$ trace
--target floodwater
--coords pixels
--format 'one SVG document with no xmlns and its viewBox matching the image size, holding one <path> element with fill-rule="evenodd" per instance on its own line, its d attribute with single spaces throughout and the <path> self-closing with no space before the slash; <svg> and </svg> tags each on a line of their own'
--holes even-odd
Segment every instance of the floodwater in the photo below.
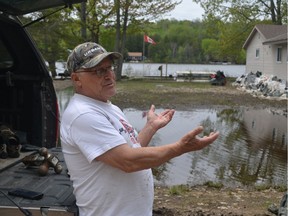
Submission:
<svg viewBox="0 0 288 216">
<path fill-rule="evenodd" d="M 159 69 L 160 66 L 162 66 L 162 76 L 164 77 L 173 76 L 178 71 L 196 71 L 215 72 L 219 70 L 224 72 L 225 76 L 230 77 L 239 77 L 244 74 L 245 74 L 245 65 L 218 64 L 177 64 L 155 63 L 124 63 L 122 69 L 122 75 L 126 75 L 130 77 L 133 76 L 137 77 L 148 76 L 146 77 L 153 76 L 161 76 L 161 72 Z"/>
<path fill-rule="evenodd" d="M 130 62 L 126 63 L 123 63 L 122 71 L 122 75 L 125 75 L 130 77 L 157 76 L 161 76 L 161 73 L 158 67 L 162 66 L 162 76 L 165 77 L 172 76 L 178 71 L 196 71 L 215 72 L 219 70 L 224 72 L 225 76 L 229 77 L 233 77 L 237 78 L 246 73 L 245 70 L 245 65 L 220 64 L 179 64 L 157 63 L 135 63 Z M 56 70 L 57 74 L 59 73 L 63 73 L 65 69 L 66 62 L 56 62 Z"/>
<path fill-rule="evenodd" d="M 188 111 L 184 111 L 176 110 L 173 120 L 164 128 L 160 129 L 153 138 L 150 145 L 157 146 L 168 144 L 176 141 L 187 132 L 199 125 L 203 125 L 205 129 L 204 134 L 208 134 L 212 131 L 216 130 L 220 132 L 220 137 L 210 146 L 202 150 L 185 154 L 173 159 L 154 170 L 155 184 L 168 185 L 168 186 L 184 184 L 192 185 L 202 184 L 208 181 L 218 182 L 228 186 L 276 185 L 286 185 L 287 181 L 287 116 L 276 110 L 257 110 L 242 107 L 237 109 L 195 109 Z M 139 131 L 144 126 L 146 119 L 142 117 L 145 110 L 126 109 L 123 110 L 131 124 Z M 57 92 L 59 101 L 60 111 L 60 115 L 62 113 L 72 95 L 72 88 Z M 157 109 L 156 112 L 161 112 L 161 109 Z"/>
</svg>

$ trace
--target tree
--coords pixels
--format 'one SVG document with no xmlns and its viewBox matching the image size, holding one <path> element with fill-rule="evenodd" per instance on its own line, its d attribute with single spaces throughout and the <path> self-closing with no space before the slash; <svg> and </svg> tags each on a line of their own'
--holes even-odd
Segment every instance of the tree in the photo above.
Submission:
<svg viewBox="0 0 288 216">
<path fill-rule="evenodd" d="M 205 29 L 200 21 L 189 21 L 167 20 L 161 20 L 149 28 L 154 29 L 154 37 L 159 34 L 159 39 L 156 41 L 159 41 L 153 50 L 155 50 L 160 47 L 159 43 L 164 44 L 158 52 L 163 52 L 163 47 L 165 47 L 165 52 L 168 56 L 163 58 L 163 61 L 167 62 L 180 63 L 200 63 L 202 54 L 201 47 L 201 41 L 204 36 Z M 152 53 L 150 52 L 149 58 L 154 57 L 154 52 Z M 162 55 L 157 54 L 158 57 Z M 152 34 L 153 37 L 153 31 Z"/>
<path fill-rule="evenodd" d="M 287 0 L 228 0 L 191 0 L 201 5 L 205 12 L 206 16 L 212 15 L 220 18 L 224 21 L 228 21 L 234 17 L 240 17 L 245 18 L 247 21 L 271 19 L 272 23 L 280 25 L 287 22 Z"/>
<path fill-rule="evenodd" d="M 143 31 L 143 25 L 150 20 L 155 20 L 164 14 L 174 9 L 175 6 L 181 2 L 180 0 L 107 0 L 88 0 L 85 8 L 83 3 L 81 7 L 77 5 L 78 14 L 81 14 L 82 35 L 86 36 L 85 40 L 89 40 L 98 43 L 101 39 L 100 30 L 104 31 L 108 28 L 115 28 L 110 32 L 115 33 L 114 50 L 121 53 L 123 55 L 125 54 L 126 40 L 128 28 L 131 26 L 135 27 L 136 25 L 138 30 Z M 122 66 L 121 62 L 118 62 L 119 66 L 116 79 L 121 79 L 121 70 Z M 85 34 L 86 27 L 89 32 Z M 86 9 L 86 13 L 82 11 Z"/>
<path fill-rule="evenodd" d="M 80 22 L 82 35 L 84 41 L 92 41 L 98 43 L 99 43 L 101 33 L 100 35 L 101 28 L 104 24 L 108 26 L 111 21 L 111 17 L 113 16 L 115 11 L 115 7 L 112 0 L 88 0 L 86 4 L 84 3 L 76 5 L 75 7 L 77 10 L 77 14 L 79 18 L 80 16 L 81 24 Z"/>
<path fill-rule="evenodd" d="M 206 62 L 206 63 L 210 61 L 218 61 L 220 60 L 219 53 L 220 44 L 219 43 L 216 39 L 211 39 L 205 38 L 207 39 L 203 39 L 202 42 L 201 47 L 202 45 L 202 50 L 203 50 Z"/>
<path fill-rule="evenodd" d="M 50 14 L 58 10 L 56 9 L 48 9 L 40 12 L 36 12 L 22 18 L 26 22 L 32 21 L 47 15 L 52 14 L 43 19 L 42 19 L 27 27 L 29 32 L 31 33 L 37 44 L 45 60 L 49 64 L 49 68 L 54 78 L 56 75 L 56 61 L 61 60 L 66 61 L 67 55 L 69 54 L 68 50 L 71 46 L 70 43 L 74 44 L 79 42 L 79 37 L 75 37 L 75 34 L 69 30 L 70 28 L 74 30 L 77 29 L 75 24 L 68 25 L 68 14 L 69 9 L 61 10 L 56 13 Z"/>
<path fill-rule="evenodd" d="M 204 22 L 208 37 L 212 39 L 216 39 L 219 45 L 218 52 L 218 60 L 227 61 L 240 64 L 245 63 L 245 60 L 242 47 L 246 39 L 256 23 L 269 23 L 280 24 L 285 21 L 284 15 L 287 14 L 287 8 L 279 10 L 275 8 L 281 8 L 280 5 L 287 6 L 287 3 L 281 0 L 274 1 L 272 0 L 267 1 L 257 0 L 232 0 L 234 1 L 222 0 L 215 1 L 209 0 L 192 0 L 201 4 L 205 11 L 205 17 Z M 276 19 L 275 13 L 278 14 Z M 274 10 L 270 9 L 274 7 Z M 267 20 L 269 17 L 270 21 Z"/>
<path fill-rule="evenodd" d="M 227 23 L 221 27 L 221 33 L 219 37 L 219 48 L 220 54 L 219 52 L 220 58 L 224 61 L 226 61 L 234 63 L 241 64 L 245 63 L 245 55 L 243 56 L 244 51 L 242 47 L 252 28 L 252 26 L 246 26 L 241 23 L 237 22 L 233 23 Z"/>
<path fill-rule="evenodd" d="M 182 1 L 160 0 L 113 0 L 116 8 L 116 21 L 115 25 L 116 27 L 115 50 L 119 52 L 123 55 L 125 54 L 126 40 L 128 27 L 133 26 L 137 26 L 140 31 L 141 27 L 143 32 L 143 25 L 151 20 L 155 20 L 160 17 L 164 14 L 174 9 L 176 5 Z M 123 63 L 119 62 L 119 67 L 116 78 L 119 80 L 121 77 L 122 64 Z"/>
<path fill-rule="evenodd" d="M 85 40 L 87 40 L 87 21 L 86 16 L 87 18 L 86 14 L 87 12 L 86 2 L 81 2 L 81 9 L 80 16 L 82 25 L 81 26 L 81 37 Z"/>
</svg>

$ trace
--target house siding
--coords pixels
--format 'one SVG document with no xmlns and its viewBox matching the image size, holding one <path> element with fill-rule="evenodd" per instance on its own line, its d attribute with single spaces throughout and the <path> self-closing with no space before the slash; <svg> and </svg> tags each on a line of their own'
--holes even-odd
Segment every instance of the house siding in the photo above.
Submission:
<svg viewBox="0 0 288 216">
<path fill-rule="evenodd" d="M 273 70 L 274 66 L 273 65 L 273 47 L 272 47 L 268 45 L 263 45 L 263 49 L 265 50 L 264 54 L 263 63 L 263 74 L 267 75 L 271 75 L 273 74 L 274 76 Z"/>
<path fill-rule="evenodd" d="M 263 48 L 262 41 L 263 41 L 263 37 L 260 33 L 256 32 L 249 45 L 247 48 L 246 53 L 246 73 L 250 73 L 251 72 L 255 73 L 258 71 L 262 72 L 263 74 L 264 64 L 263 66 L 264 59 L 264 55 L 263 55 L 265 51 Z M 256 50 L 259 49 L 259 56 L 257 59 L 256 54 Z"/>
<path fill-rule="evenodd" d="M 287 78 L 287 45 L 273 45 L 272 52 L 273 53 L 272 58 L 273 63 L 274 61 L 272 72 L 273 70 L 273 75 L 277 76 L 279 78 L 284 80 L 288 80 Z M 277 48 L 280 47 L 282 48 L 282 57 L 281 62 L 277 62 Z M 286 73 L 283 73 L 284 70 Z"/>
</svg>

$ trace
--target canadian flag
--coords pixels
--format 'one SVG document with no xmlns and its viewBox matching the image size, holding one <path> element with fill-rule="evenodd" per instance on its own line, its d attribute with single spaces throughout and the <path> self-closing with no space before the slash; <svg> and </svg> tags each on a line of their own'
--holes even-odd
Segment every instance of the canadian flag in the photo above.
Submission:
<svg viewBox="0 0 288 216">
<path fill-rule="evenodd" d="M 151 38 L 146 35 L 144 35 L 144 42 L 150 43 L 154 45 L 156 45 L 156 42 Z"/>
</svg>

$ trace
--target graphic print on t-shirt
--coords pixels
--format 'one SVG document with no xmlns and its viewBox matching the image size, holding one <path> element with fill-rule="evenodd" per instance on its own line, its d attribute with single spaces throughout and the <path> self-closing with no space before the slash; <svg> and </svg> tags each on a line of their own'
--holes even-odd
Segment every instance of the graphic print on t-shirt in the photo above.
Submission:
<svg viewBox="0 0 288 216">
<path fill-rule="evenodd" d="M 130 139 L 133 144 L 139 143 L 137 141 L 137 136 L 135 131 L 133 127 L 127 122 L 123 119 L 118 120 L 120 121 L 123 126 L 123 128 L 120 128 L 119 131 L 122 136 L 123 134 L 121 133 L 125 132 L 123 133 L 128 133 Z"/>
</svg>

